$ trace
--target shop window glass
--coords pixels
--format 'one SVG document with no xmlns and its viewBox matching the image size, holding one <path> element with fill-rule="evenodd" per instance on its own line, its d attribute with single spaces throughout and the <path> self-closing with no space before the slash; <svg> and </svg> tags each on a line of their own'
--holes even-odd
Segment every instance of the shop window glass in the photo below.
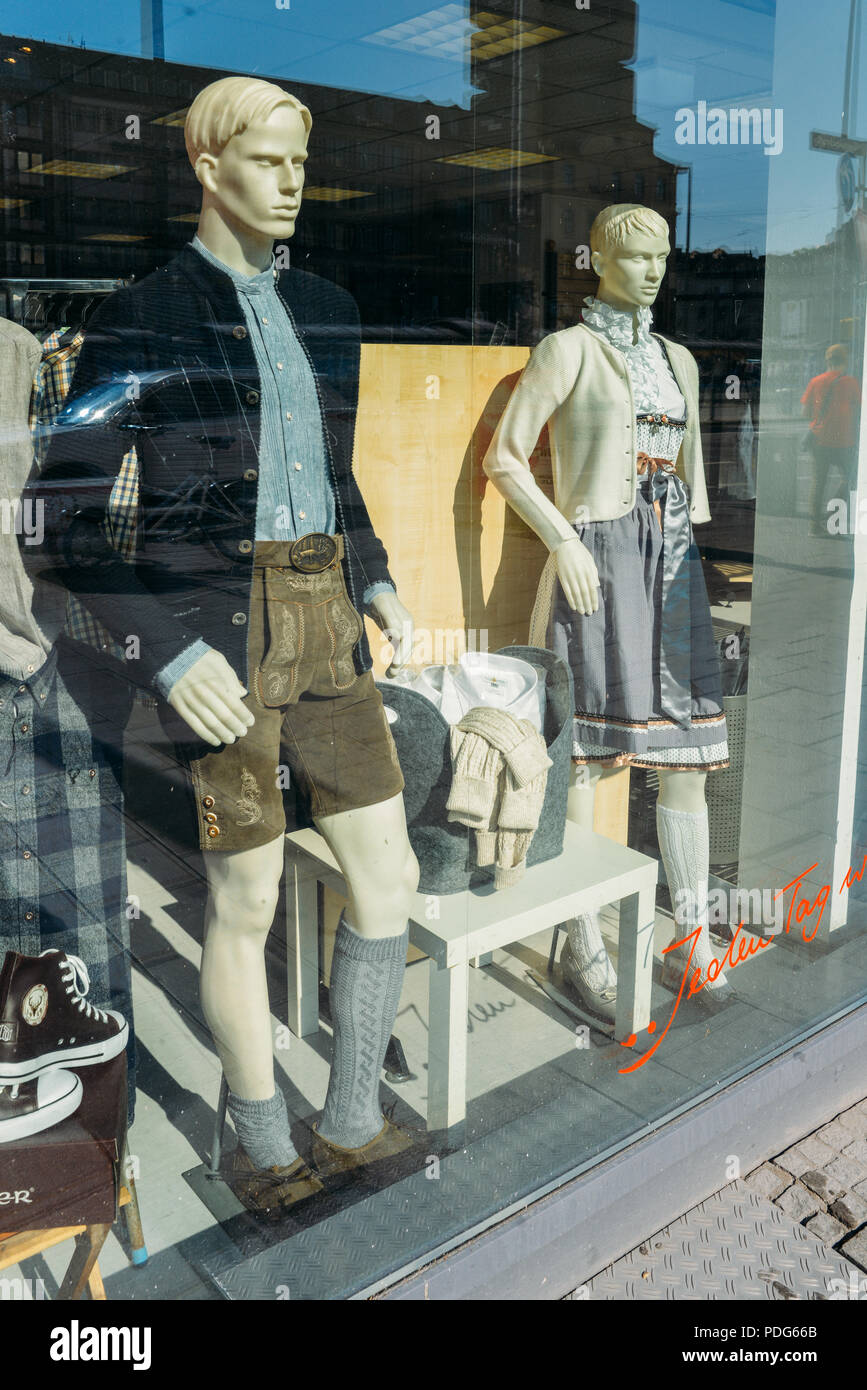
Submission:
<svg viewBox="0 0 867 1390">
<path fill-rule="evenodd" d="M 128 355 L 70 414 L 54 417 L 52 391 L 34 414 L 35 480 L 45 487 L 79 427 L 117 464 L 91 536 L 103 586 L 63 596 L 61 622 L 89 651 L 87 670 L 68 676 L 74 750 L 89 750 L 102 817 L 91 883 L 66 866 L 64 941 L 84 958 L 103 1005 L 129 990 L 140 1057 L 129 1149 L 153 1255 L 165 1256 L 164 1298 L 198 1287 L 265 1299 L 267 1256 L 286 1259 L 293 1298 L 341 1298 L 372 1289 L 461 1242 L 814 1035 L 865 1000 L 867 807 L 862 676 L 867 605 L 864 441 L 866 36 L 849 23 L 849 0 L 828 0 L 821 21 L 798 1 L 648 0 L 611 9 L 600 44 L 593 13 L 563 2 L 530 9 L 385 0 L 372 11 L 335 0 L 315 19 L 276 6 L 252 25 L 243 6 L 180 10 L 142 35 L 140 6 L 116 4 L 110 40 L 89 3 L 73 0 L 58 44 L 54 19 L 10 3 L 2 70 L 21 84 L 3 122 L 4 315 L 34 336 L 42 374 L 65 332 L 70 372 L 100 317 Z M 396 758 L 422 894 L 409 905 L 410 943 L 383 972 L 381 1097 L 413 1141 L 378 1172 L 329 1173 L 286 1220 L 250 1231 L 227 1126 L 222 1164 L 211 1172 L 225 1048 L 201 1025 L 198 989 L 208 898 L 203 859 L 237 832 L 270 844 L 263 806 L 275 768 L 289 824 L 285 872 L 265 955 L 273 1017 L 257 1017 L 302 1157 L 324 1156 L 312 1127 L 324 1110 L 332 1055 L 352 1070 L 340 1009 L 357 1010 L 339 872 L 314 826 L 306 753 L 289 766 L 290 729 L 258 768 L 239 761 L 233 814 L 204 760 L 191 777 L 165 693 L 130 637 L 184 650 L 201 638 L 241 663 L 256 620 L 274 643 L 250 673 L 262 708 L 311 709 L 289 697 L 300 669 L 299 575 L 332 604 L 321 676 L 352 687 L 369 650 L 375 684 L 369 725 L 348 723 L 338 782 L 361 812 L 397 796 Z M 298 222 L 274 233 L 283 339 L 256 318 L 255 294 L 189 244 L 198 230 L 217 261 L 240 242 L 211 235 L 183 140 L 186 109 L 212 81 L 255 73 L 294 95 L 313 114 Z M 77 916 L 96 882 L 114 884 L 114 931 L 88 937 Z M 30 958 L 47 946 L 12 890 L 20 915 L 0 939 Z M 110 1297 L 139 1296 L 116 1237 L 107 1264 Z M 264 496 L 298 516 L 281 536 L 258 534 Z M 258 546 L 300 540 L 310 512 L 318 541 L 266 566 Z M 334 457 L 352 467 L 371 522 L 328 470 Z M 291 467 L 288 496 L 266 493 L 269 449 Z M 263 602 L 282 584 L 285 602 L 264 618 L 249 606 L 254 563 Z M 405 670 L 387 675 L 406 616 L 415 622 Z M 361 586 L 386 566 L 402 609 Z M 315 567 L 345 530 L 347 565 Z M 172 265 L 173 303 L 146 277 Z M 375 915 L 381 928 L 399 891 L 388 884 Z M 39 120 L 46 135 L 32 153 L 19 140 Z M 668 947 L 691 944 L 698 977 Z M 302 410 L 280 395 L 288 366 Z M 131 308 L 155 302 L 147 330 Z M 340 666 L 336 628 L 353 638 Z M 376 738 L 383 757 L 359 771 Z"/>
</svg>

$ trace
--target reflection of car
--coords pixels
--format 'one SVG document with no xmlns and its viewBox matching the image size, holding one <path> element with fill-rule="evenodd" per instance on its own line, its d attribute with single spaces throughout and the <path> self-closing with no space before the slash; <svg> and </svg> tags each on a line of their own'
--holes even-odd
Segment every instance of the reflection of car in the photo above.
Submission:
<svg viewBox="0 0 867 1390">
<path fill-rule="evenodd" d="M 47 500 L 58 528 L 68 527 L 76 515 L 105 510 L 113 478 L 93 469 L 90 459 L 94 427 L 117 432 L 116 465 L 145 433 L 161 459 L 164 486 L 156 487 L 147 479 L 146 506 L 141 509 L 142 549 L 160 542 L 175 543 L 199 538 L 203 534 L 215 549 L 234 558 L 238 545 L 229 550 L 222 531 L 236 529 L 241 514 L 237 500 L 250 479 L 219 479 L 219 454 L 235 443 L 235 430 L 246 428 L 246 408 L 258 402 L 258 392 L 229 374 L 172 368 L 121 377 L 100 385 L 68 402 L 50 425 L 37 426 L 35 442 L 38 454 L 49 462 L 40 479 L 40 495 Z M 189 469 L 190 441 L 200 447 L 199 466 Z M 185 460 L 184 476 L 173 476 L 173 462 L 178 456 Z"/>
<path fill-rule="evenodd" d="M 507 340 L 509 330 L 504 323 L 480 319 L 454 317 L 437 319 L 423 323 L 397 326 L 365 325 L 362 330 L 363 342 L 380 343 L 416 343 L 420 345 L 501 345 Z"/>
<path fill-rule="evenodd" d="M 500 321 L 496 323 L 483 319 L 467 319 L 454 317 L 435 320 L 430 324 L 431 330 L 436 333 L 438 341 L 484 345 L 499 345 L 504 341 L 507 331 L 506 325 Z"/>
</svg>

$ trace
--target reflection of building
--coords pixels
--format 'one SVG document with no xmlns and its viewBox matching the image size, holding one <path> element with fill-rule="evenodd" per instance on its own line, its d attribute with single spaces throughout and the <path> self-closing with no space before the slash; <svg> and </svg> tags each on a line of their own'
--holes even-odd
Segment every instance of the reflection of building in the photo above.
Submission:
<svg viewBox="0 0 867 1390">
<path fill-rule="evenodd" d="M 653 131 L 635 120 L 634 75 L 625 65 L 634 55 L 636 7 L 631 0 L 578 11 L 570 0 L 520 6 L 523 22 L 557 26 L 561 37 L 532 49 L 529 61 L 521 48 L 501 60 L 473 64 L 475 140 L 476 152 L 498 146 L 537 151 L 547 162 L 527 166 L 516 163 L 502 174 L 480 173 L 476 186 L 480 216 L 495 233 L 476 242 L 477 307 L 482 317 L 501 320 L 517 329 L 517 342 L 534 341 L 541 333 L 576 322 L 585 295 L 594 291 L 597 281 L 583 252 L 589 241 L 589 228 L 599 209 L 612 202 L 641 202 L 655 208 L 675 227 L 676 167 L 653 154 Z M 660 317 L 666 318 L 666 304 L 660 301 Z"/>
<path fill-rule="evenodd" d="M 671 330 L 695 355 L 700 372 L 704 461 L 710 495 L 715 499 L 720 490 L 731 492 L 733 478 L 743 469 L 738 457 L 744 446 L 742 428 L 757 423 L 764 291 L 764 257 L 718 249 L 679 257 L 672 276 L 674 301 Z M 751 541 L 743 535 L 737 548 L 744 554 L 751 549 Z M 718 538 L 716 524 L 702 536 L 706 543 Z"/>
<path fill-rule="evenodd" d="M 708 346 L 720 344 L 754 356 L 759 352 L 762 334 L 764 258 L 741 252 L 728 252 L 720 249 L 709 252 L 694 252 L 679 258 L 675 274 L 675 294 L 674 331 L 695 353 Z"/>
<path fill-rule="evenodd" d="M 853 325 L 863 318 L 863 285 L 867 275 L 867 219 L 862 213 L 843 224 L 825 244 L 770 258 L 781 290 L 774 302 L 772 317 L 765 323 L 765 341 L 774 347 L 775 367 L 772 387 L 779 396 L 779 404 L 798 414 L 800 395 L 810 377 L 825 369 L 824 354 L 829 345 L 839 341 L 851 343 L 850 371 L 859 376 L 861 345 L 856 336 L 853 342 Z"/>
<path fill-rule="evenodd" d="M 471 111 L 287 81 L 314 113 L 310 174 L 291 259 L 348 286 L 358 299 L 369 337 L 468 338 L 528 341 L 577 318 L 582 297 L 596 285 L 590 268 L 575 268 L 595 213 L 609 201 L 646 201 L 674 223 L 675 168 L 652 154 L 652 132 L 633 116 L 633 75 L 623 65 L 633 54 L 635 5 L 628 0 L 597 13 L 559 1 L 510 8 L 473 14 L 472 81 L 476 92 Z M 200 198 L 183 146 L 182 117 L 193 95 L 222 72 L 9 38 L 0 41 L 6 87 L 2 116 L 4 276 L 142 276 L 174 254 L 192 232 Z"/>
</svg>

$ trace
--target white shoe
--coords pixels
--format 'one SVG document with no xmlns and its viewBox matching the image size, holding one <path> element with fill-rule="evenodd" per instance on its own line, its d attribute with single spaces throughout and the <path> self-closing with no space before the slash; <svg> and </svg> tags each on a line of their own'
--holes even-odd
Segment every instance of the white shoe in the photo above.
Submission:
<svg viewBox="0 0 867 1390">
<path fill-rule="evenodd" d="M 615 1018 L 617 991 L 616 984 L 610 985 L 599 991 L 591 988 L 576 959 L 568 937 L 560 954 L 560 965 L 565 980 L 570 985 L 589 1011 L 608 1022 L 613 1023 Z"/>
<path fill-rule="evenodd" d="M 26 1138 L 54 1126 L 75 1113 L 81 1102 L 83 1091 L 81 1079 L 75 1074 L 61 1069 L 44 1073 L 35 1079 L 0 1086 L 0 1144 Z"/>
</svg>

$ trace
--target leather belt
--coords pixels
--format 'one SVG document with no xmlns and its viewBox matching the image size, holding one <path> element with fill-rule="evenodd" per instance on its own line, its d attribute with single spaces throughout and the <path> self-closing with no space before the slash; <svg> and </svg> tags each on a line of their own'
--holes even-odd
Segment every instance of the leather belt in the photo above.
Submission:
<svg viewBox="0 0 867 1390">
<path fill-rule="evenodd" d="M 288 557 L 290 565 L 299 572 L 307 574 L 321 572 L 335 564 L 338 554 L 336 538 L 326 533 L 309 533 L 290 544 Z"/>
</svg>

